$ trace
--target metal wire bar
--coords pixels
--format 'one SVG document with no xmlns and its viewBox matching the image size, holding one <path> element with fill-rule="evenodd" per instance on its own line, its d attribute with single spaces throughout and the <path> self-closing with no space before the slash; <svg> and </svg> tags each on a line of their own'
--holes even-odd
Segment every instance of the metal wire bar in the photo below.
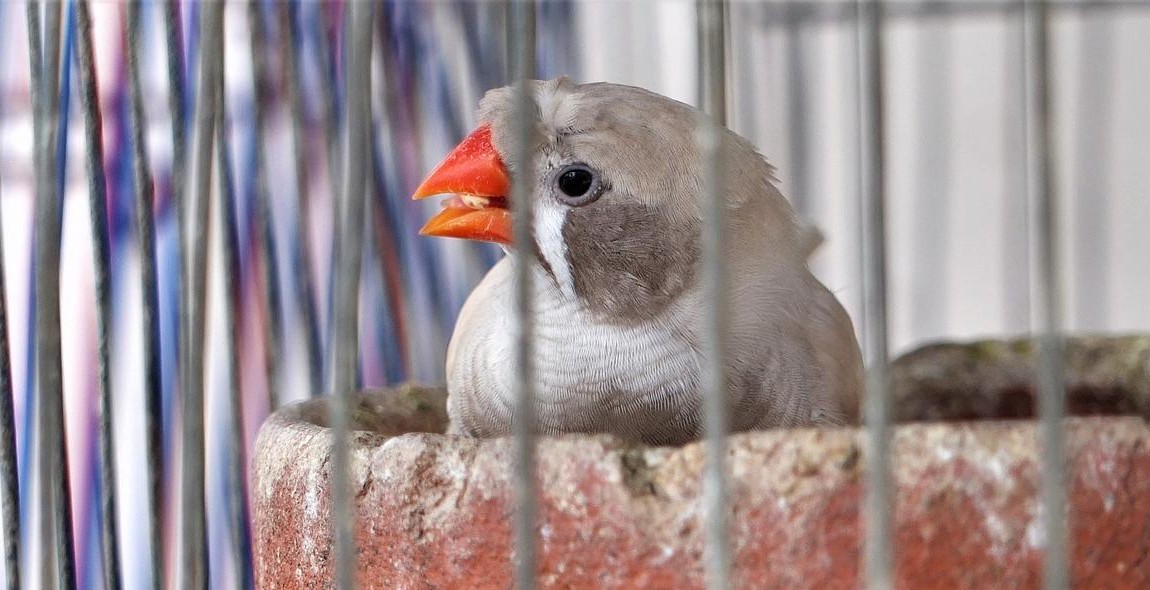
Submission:
<svg viewBox="0 0 1150 590">
<path fill-rule="evenodd" d="M 701 384 L 704 398 L 704 425 L 707 462 L 704 475 L 704 506 L 706 517 L 706 561 L 707 587 L 713 590 L 724 590 L 730 587 L 731 554 L 728 539 L 727 441 L 728 415 L 724 365 L 728 307 L 727 270 L 724 251 L 726 218 L 723 127 L 726 122 L 726 2 L 722 0 L 696 0 L 699 67 L 698 93 L 700 108 L 707 114 L 699 119 L 697 137 L 703 169 L 702 250 L 704 297 L 709 303 L 704 318 L 704 364 Z"/>
<path fill-rule="evenodd" d="M 535 71 L 536 24 L 535 1 L 514 0 L 507 6 L 508 42 L 508 63 L 513 83 L 516 87 L 513 114 L 515 124 L 512 169 L 520 172 L 513 175 L 511 195 L 515 262 L 514 266 L 515 312 L 517 331 L 515 344 L 516 374 L 513 422 L 514 442 L 514 477 L 517 507 L 515 518 L 516 581 L 518 590 L 530 590 L 536 587 L 537 550 L 536 545 L 536 507 L 535 402 L 533 283 L 529 261 L 533 219 L 533 175 L 529 173 L 533 159 L 531 153 L 534 105 L 529 82 Z"/>
<path fill-rule="evenodd" d="M 21 588 L 20 565 L 21 554 L 20 529 L 20 503 L 15 421 L 14 411 L 7 310 L 7 293 L 4 250 L 3 245 L 3 216 L 0 210 L 0 516 L 3 520 L 3 546 L 5 578 L 9 588 Z"/>
<path fill-rule="evenodd" d="M 1027 161 L 1029 196 L 1034 220 L 1032 294 L 1037 345 L 1038 397 L 1042 462 L 1041 495 L 1041 524 L 1044 535 L 1043 586 L 1050 590 L 1069 589 L 1068 554 L 1066 514 L 1067 504 L 1065 455 L 1062 422 L 1065 412 L 1065 388 L 1063 380 L 1061 328 L 1061 278 L 1058 273 L 1057 200 L 1051 173 L 1053 160 L 1048 55 L 1048 13 L 1046 0 L 1024 0 L 1024 25 L 1025 52 L 1024 69 L 1027 100 Z"/>
<path fill-rule="evenodd" d="M 232 521 L 229 527 L 233 563 L 234 589 L 249 588 L 249 566 L 246 542 L 246 480 L 245 476 L 246 454 L 244 448 L 243 408 L 239 375 L 241 363 L 238 347 L 240 329 L 237 309 L 241 296 L 239 281 L 241 271 L 236 252 L 239 250 L 232 175 L 228 161 L 229 145 L 226 123 L 227 102 L 222 76 L 217 80 L 220 85 L 216 127 L 216 151 L 219 180 L 218 200 L 214 202 L 213 213 L 214 229 L 220 237 L 222 257 L 224 297 L 223 320 L 226 331 L 224 351 L 227 366 L 229 419 L 227 429 L 226 454 L 230 469 L 230 485 L 228 489 L 229 510 Z M 227 65 L 221 62 L 221 69 Z"/>
<path fill-rule="evenodd" d="M 126 4 L 127 63 L 129 87 L 130 127 L 133 155 L 133 173 L 136 237 L 140 254 L 141 310 L 145 408 L 144 418 L 146 447 L 148 543 L 152 578 L 151 589 L 160 590 L 163 579 L 161 527 L 162 523 L 163 459 L 160 341 L 153 206 L 154 190 L 152 175 L 148 161 L 145 130 L 147 123 L 144 111 L 141 78 L 141 18 L 139 2 L 131 1 Z"/>
<path fill-rule="evenodd" d="M 188 203 L 186 236 L 191 241 L 185 244 L 184 256 L 189 282 L 182 286 L 186 295 L 185 304 L 188 309 L 188 332 L 184 342 L 187 347 L 184 357 L 187 363 L 183 381 L 180 533 L 182 588 L 207 588 L 209 566 L 206 537 L 204 406 L 204 348 L 206 293 L 208 219 L 210 210 L 213 143 L 217 115 L 220 103 L 218 78 L 222 72 L 223 41 L 222 37 L 223 3 L 209 2 L 201 6 L 203 10 L 200 31 L 202 47 L 198 73 L 195 129 L 194 186 Z"/>
<path fill-rule="evenodd" d="M 890 405 L 887 371 L 887 296 L 886 287 L 884 145 L 882 32 L 885 4 L 882 0 L 858 0 L 859 24 L 858 35 L 861 204 L 863 208 L 863 309 L 866 338 L 867 376 L 864 416 L 867 429 L 867 491 L 865 503 L 865 573 L 867 588 L 884 589 L 893 587 L 892 512 L 894 504 L 890 470 Z"/>
<path fill-rule="evenodd" d="M 185 74 L 180 7 L 178 0 L 167 0 L 164 6 L 163 17 L 166 46 L 166 61 L 169 91 L 168 97 L 171 125 L 172 143 L 171 202 L 176 218 L 178 253 L 178 288 L 173 298 L 177 309 L 177 362 L 180 388 L 186 388 L 187 380 L 186 372 L 188 363 L 185 355 L 190 348 L 186 341 L 189 331 L 189 302 L 185 293 L 189 285 L 186 250 L 189 242 L 187 211 L 185 193 L 186 189 L 187 135 L 188 116 L 187 109 L 188 100 Z M 166 577 L 164 557 L 161 544 L 158 564 L 161 568 L 154 570 L 155 583 L 161 583 Z M 157 525 L 163 530 L 162 521 Z M 157 518 L 163 518 L 158 512 Z"/>
<path fill-rule="evenodd" d="M 297 234 L 292 241 L 299 249 L 296 255 L 295 287 L 302 327 L 305 331 L 304 343 L 309 372 L 310 393 L 315 394 L 321 391 L 322 366 L 316 301 L 311 287 L 314 276 L 311 261 L 311 252 L 310 175 L 306 157 L 307 147 L 306 116 L 301 89 L 302 72 L 297 53 L 300 42 L 299 33 L 289 2 L 276 4 L 280 27 L 280 51 L 285 69 L 285 85 L 292 123 L 292 140 L 296 204 L 298 223 L 294 227 Z"/>
<path fill-rule="evenodd" d="M 28 1 L 27 8 L 32 100 L 34 111 L 35 163 L 37 183 L 35 218 L 36 365 L 39 388 L 38 461 L 41 489 L 40 529 L 42 545 L 53 550 L 41 559 L 41 584 L 73 589 L 75 582 L 75 564 L 72 537 L 72 514 L 63 409 L 63 391 L 61 357 L 59 276 L 61 247 L 60 238 L 61 225 L 59 188 L 54 175 L 57 152 L 57 129 L 55 124 L 60 115 L 58 92 L 60 69 L 61 12 L 64 5 L 45 1 L 37 3 Z M 39 15 L 42 4 L 46 9 L 46 27 L 41 38 Z"/>
<path fill-rule="evenodd" d="M 269 99 L 267 90 L 268 84 L 266 57 L 266 35 L 260 1 L 254 0 L 248 3 L 249 36 L 250 56 L 252 61 L 253 89 L 252 117 L 256 134 L 254 138 L 256 155 L 253 170 L 256 207 L 256 222 L 257 242 L 262 249 L 263 261 L 261 267 L 262 291 L 267 317 L 264 323 L 266 343 L 265 357 L 269 403 L 272 410 L 283 404 L 283 383 L 279 382 L 283 374 L 278 365 L 282 348 L 281 339 L 282 334 L 280 313 L 281 303 L 279 295 L 275 232 L 266 177 L 266 154 L 263 141 L 266 130 L 266 118 L 264 106 Z"/>
<path fill-rule="evenodd" d="M 46 90 L 43 86 L 43 59 L 40 17 L 41 8 L 37 2 L 25 0 L 28 50 L 30 63 L 30 102 L 33 112 L 33 135 L 34 139 L 33 156 L 37 197 L 51 188 L 46 184 L 44 168 L 47 164 L 45 157 L 50 140 L 44 136 L 48 129 L 44 112 L 46 106 L 41 101 Z M 39 489 L 36 493 L 42 503 L 50 501 L 51 493 L 46 462 L 41 460 L 37 464 L 37 475 L 39 479 Z M 51 517 L 42 505 L 37 514 L 42 547 L 52 543 L 52 528 L 47 519 Z M 54 572 L 52 555 L 40 558 L 40 574 L 42 586 L 54 585 Z M 43 408 L 45 396 L 39 396 L 30 412 L 36 415 L 37 427 L 43 422 Z M 37 443 L 45 437 L 42 428 L 36 432 Z M 36 458 L 42 459 L 44 453 L 42 443 L 36 454 Z M 34 351 L 29 351 L 31 356 L 36 357 Z"/>
<path fill-rule="evenodd" d="M 171 125 L 172 143 L 172 165 L 170 186 L 171 202 L 176 218 L 178 253 L 178 287 L 173 298 L 177 311 L 177 371 L 179 388 L 186 388 L 188 363 L 185 355 L 190 348 L 186 341 L 189 331 L 189 304 L 185 292 L 189 284 L 186 249 L 189 242 L 186 200 L 186 181 L 188 106 L 187 87 L 185 77 L 182 32 L 179 0 L 166 0 L 163 15 L 166 46 L 166 56 L 169 91 L 168 97 Z M 161 580 L 166 579 L 164 556 L 161 552 L 159 564 L 162 568 L 154 572 Z"/>
<path fill-rule="evenodd" d="M 120 588 L 122 583 L 119 560 L 119 540 L 112 398 L 110 346 L 112 323 L 111 292 L 109 271 L 111 259 L 108 231 L 107 193 L 102 132 L 102 120 L 95 67 L 90 8 L 88 0 L 80 0 L 76 3 L 78 32 L 78 50 L 76 54 L 76 65 L 79 71 L 81 102 L 85 118 L 85 133 L 89 187 L 89 207 L 92 237 L 98 339 L 98 399 L 99 431 L 98 436 L 100 473 L 103 489 L 101 495 L 101 545 L 104 587 L 111 589 Z"/>
<path fill-rule="evenodd" d="M 335 579 L 340 590 L 351 590 L 355 585 L 355 543 L 353 533 L 354 515 L 350 490 L 350 452 L 349 447 L 350 409 L 357 386 L 359 299 L 366 185 L 368 135 L 370 120 L 372 5 L 367 2 L 352 2 L 349 15 L 350 39 L 346 53 L 345 95 L 347 107 L 344 130 L 344 156 L 343 191 L 340 212 L 342 230 L 337 236 L 339 242 L 338 273 L 335 288 L 332 412 L 331 422 L 334 429 L 332 467 L 332 489 L 335 561 Z"/>
</svg>

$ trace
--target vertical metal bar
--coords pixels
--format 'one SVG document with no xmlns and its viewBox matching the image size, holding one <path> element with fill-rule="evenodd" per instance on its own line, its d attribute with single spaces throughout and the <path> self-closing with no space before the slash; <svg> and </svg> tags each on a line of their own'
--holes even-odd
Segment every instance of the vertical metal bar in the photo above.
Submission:
<svg viewBox="0 0 1150 590">
<path fill-rule="evenodd" d="M 46 146 L 52 143 L 44 136 L 49 128 L 45 114 L 46 105 L 42 102 L 45 92 L 44 83 L 40 4 L 31 0 L 26 0 L 26 13 L 27 35 L 30 66 L 30 102 L 33 112 L 33 160 L 37 197 L 50 188 L 43 179 L 45 167 L 49 164 L 45 160 Z M 40 428 L 36 433 L 37 442 L 36 467 L 39 489 L 40 503 L 50 502 L 51 491 L 40 441 L 45 437 Z M 51 525 L 46 519 L 51 517 L 42 505 L 37 512 L 41 548 L 53 542 Z M 42 555 L 40 561 L 40 584 L 49 589 L 55 585 L 52 555 Z M 26 409 L 36 415 L 37 428 L 43 421 L 44 396 L 37 396 L 35 407 Z"/>
<path fill-rule="evenodd" d="M 3 216 L 0 210 L 0 516 L 3 520 L 3 546 L 5 578 L 9 588 L 16 589 L 21 588 L 20 565 L 21 553 L 20 532 L 20 505 L 15 424 L 8 327 L 5 262 L 3 243 Z"/>
<path fill-rule="evenodd" d="M 884 115 L 882 36 L 884 3 L 880 0 L 858 0 L 859 26 L 858 30 L 860 151 L 861 194 L 863 209 L 863 303 L 866 332 L 867 381 L 864 408 L 868 448 L 867 492 L 865 504 L 866 583 L 868 588 L 885 589 L 893 587 L 892 511 L 894 506 L 890 469 L 890 402 L 888 394 L 887 366 L 886 259 L 885 248 Z"/>
<path fill-rule="evenodd" d="M 266 35 L 260 1 L 254 0 L 248 3 L 249 39 L 253 78 L 253 101 L 252 105 L 255 130 L 256 155 L 253 172 L 256 207 L 256 221 L 257 241 L 262 251 L 263 263 L 261 267 L 262 294 L 267 315 L 265 323 L 266 352 L 265 357 L 270 408 L 274 410 L 282 404 L 283 385 L 280 381 L 281 328 L 280 317 L 281 302 L 279 296 L 274 227 L 266 179 L 265 151 L 263 145 L 266 128 L 265 102 L 269 100 L 267 90 Z"/>
<path fill-rule="evenodd" d="M 528 262 L 533 223 L 533 175 L 521 172 L 512 176 L 512 208 L 515 262 L 514 267 L 515 311 L 517 329 L 515 350 L 516 372 L 513 421 L 514 431 L 514 477 L 517 507 L 515 518 L 516 581 L 518 590 L 530 590 L 536 587 L 537 558 L 535 524 L 536 519 L 535 394 L 534 360 L 533 291 L 531 268 Z M 515 88 L 513 170 L 530 170 L 534 104 L 529 83 L 535 72 L 536 22 L 534 0 L 513 0 L 508 7 L 508 63 Z"/>
<path fill-rule="evenodd" d="M 41 584 L 71 589 L 75 584 L 74 548 L 72 541 L 72 517 L 67 452 L 65 439 L 61 355 L 59 282 L 60 261 L 61 201 L 55 174 L 57 135 L 56 121 L 59 117 L 60 36 L 62 3 L 28 1 L 27 9 L 34 116 L 37 191 L 35 216 L 36 362 L 39 400 L 38 441 L 41 490 L 40 530 L 42 546 L 53 548 L 42 559 Z M 40 5 L 45 5 L 46 25 L 41 45 L 39 17 Z"/>
<path fill-rule="evenodd" d="M 368 2 L 352 2 L 349 7 L 350 37 L 346 55 L 345 95 L 347 102 L 344 131 L 344 154 L 343 192 L 340 210 L 342 231 L 336 236 L 339 241 L 338 273 L 336 282 L 333 381 L 331 422 L 334 429 L 332 467 L 332 487 L 335 558 L 335 579 L 339 590 L 350 590 L 355 587 L 355 549 L 353 532 L 354 516 L 350 487 L 350 409 L 357 385 L 360 276 L 363 239 L 368 145 L 371 113 L 370 113 L 372 18 L 372 4 Z"/>
<path fill-rule="evenodd" d="M 188 322 L 188 309 L 184 302 L 183 290 L 188 280 L 183 253 L 187 242 L 187 214 L 184 194 L 186 190 L 185 167 L 187 160 L 187 94 L 184 76 L 183 47 L 178 0 L 167 0 L 164 6 L 164 20 L 166 44 L 166 51 L 172 138 L 172 163 L 171 196 L 177 219 L 178 243 L 180 247 L 180 291 L 177 297 L 179 340 L 181 344 L 178 363 L 182 371 L 186 364 L 183 353 L 186 349 L 182 341 L 186 337 Z"/>
<path fill-rule="evenodd" d="M 706 517 L 706 545 L 707 587 L 713 590 L 724 590 L 730 587 L 731 554 L 728 540 L 726 440 L 728 424 L 724 363 L 727 325 L 727 272 L 724 251 L 726 216 L 725 200 L 724 129 L 726 118 L 726 2 L 722 0 L 696 0 L 699 65 L 698 88 L 700 108 L 708 115 L 700 118 L 697 134 L 703 168 L 704 203 L 702 209 L 702 248 L 704 296 L 709 303 L 704 319 L 704 349 L 706 361 L 703 371 L 704 413 L 707 460 L 704 478 L 704 497 Z"/>
<path fill-rule="evenodd" d="M 79 0 L 77 4 L 78 46 L 76 65 L 79 70 L 81 102 L 85 117 L 85 133 L 89 187 L 89 206 L 93 248 L 98 339 L 99 455 L 102 490 L 101 544 L 104 586 L 110 589 L 120 588 L 119 542 L 111 376 L 110 369 L 111 311 L 110 272 L 111 256 L 108 232 L 107 191 L 102 140 L 102 123 L 94 58 L 91 15 L 88 0 Z"/>
<path fill-rule="evenodd" d="M 152 578 L 151 589 L 160 590 L 163 579 L 161 525 L 163 481 L 163 444 L 161 428 L 162 419 L 160 349 L 153 208 L 153 181 L 148 161 L 145 129 L 147 124 L 143 103 L 143 92 L 141 80 L 141 18 L 139 2 L 131 1 L 126 4 L 127 28 L 127 40 L 126 44 L 133 157 L 135 228 L 140 255 L 140 277 L 141 281 L 145 412 L 146 465 L 148 486 L 147 493 L 148 544 Z"/>
<path fill-rule="evenodd" d="M 1066 473 L 1062 424 L 1065 408 L 1065 392 L 1062 374 L 1061 307 L 1061 282 L 1058 271 L 1057 218 L 1057 199 L 1051 173 L 1053 156 L 1052 149 L 1048 49 L 1048 7 L 1045 0 L 1024 0 L 1025 74 L 1027 99 L 1027 161 L 1029 194 L 1035 231 L 1033 235 L 1034 270 L 1032 286 L 1038 353 L 1037 363 L 1042 463 L 1041 496 L 1041 521 L 1045 545 L 1043 569 L 1044 587 L 1050 590 L 1063 590 L 1069 587 L 1066 512 Z"/>
<path fill-rule="evenodd" d="M 293 160 L 295 175 L 295 188 L 298 223 L 295 227 L 298 234 L 293 241 L 301 250 L 298 254 L 298 269 L 295 273 L 296 298 L 300 307 L 302 327 L 305 331 L 305 353 L 308 360 L 310 392 L 316 394 L 321 391 L 321 378 L 322 374 L 317 306 L 311 285 L 314 277 L 311 261 L 311 229 L 309 168 L 306 159 L 307 147 L 306 116 L 301 89 L 301 78 L 302 74 L 297 52 L 300 41 L 291 6 L 287 1 L 276 4 L 280 26 L 280 49 L 285 69 L 286 90 L 292 121 Z"/>
<path fill-rule="evenodd" d="M 206 294 L 208 216 L 210 211 L 213 143 L 217 114 L 220 102 L 218 78 L 221 74 L 223 6 L 218 2 L 202 3 L 201 37 L 202 47 L 198 76 L 195 115 L 194 187 L 187 205 L 187 223 L 184 256 L 189 282 L 183 286 L 189 321 L 184 358 L 187 362 L 183 383 L 180 533 L 182 588 L 194 589 L 207 588 L 208 572 L 208 556 L 206 540 L 204 407 L 204 349 Z"/>
</svg>

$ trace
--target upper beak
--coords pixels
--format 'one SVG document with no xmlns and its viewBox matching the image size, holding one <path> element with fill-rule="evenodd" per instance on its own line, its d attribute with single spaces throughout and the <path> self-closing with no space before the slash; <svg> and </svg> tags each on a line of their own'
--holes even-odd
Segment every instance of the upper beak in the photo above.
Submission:
<svg viewBox="0 0 1150 590">
<path fill-rule="evenodd" d="M 449 193 L 457 195 L 445 201 L 443 210 L 428 221 L 420 231 L 421 235 L 461 238 L 510 244 L 512 239 L 512 221 L 507 205 L 510 183 L 505 166 L 492 144 L 490 125 L 483 124 L 462 141 L 429 175 L 414 192 L 412 199 L 422 199 L 433 195 Z"/>
</svg>

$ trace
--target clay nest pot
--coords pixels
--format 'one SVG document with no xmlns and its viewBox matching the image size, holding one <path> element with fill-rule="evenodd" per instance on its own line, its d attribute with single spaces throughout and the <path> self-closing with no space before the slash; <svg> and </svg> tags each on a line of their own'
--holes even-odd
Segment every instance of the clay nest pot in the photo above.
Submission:
<svg viewBox="0 0 1150 590">
<path fill-rule="evenodd" d="M 1041 462 L 1034 421 L 1034 351 L 1027 341 L 929 345 L 896 360 L 890 370 L 897 421 L 892 443 L 896 584 L 908 588 L 1039 588 L 1044 541 L 1038 499 Z M 352 413 L 351 474 L 354 495 L 357 582 L 361 588 L 510 589 L 513 585 L 515 484 L 512 476 L 513 440 L 479 440 L 446 435 L 445 392 L 440 388 L 410 386 L 359 394 Z M 542 588 L 701 588 L 705 586 L 704 516 L 701 480 L 705 450 L 697 443 L 675 448 L 647 448 L 606 436 L 567 436 L 538 439 L 538 581 Z M 866 431 L 854 428 L 774 430 L 731 435 L 728 449 L 733 582 L 739 588 L 855 588 L 860 585 Z M 1065 421 L 1071 576 L 1075 588 L 1150 588 L 1150 431 L 1144 418 L 1150 401 L 1150 336 L 1072 338 L 1066 345 L 1067 406 L 1076 416 Z M 326 400 L 314 400 L 280 409 L 266 421 L 257 439 L 252 478 L 256 580 L 259 588 L 332 588 L 331 442 Z"/>
</svg>

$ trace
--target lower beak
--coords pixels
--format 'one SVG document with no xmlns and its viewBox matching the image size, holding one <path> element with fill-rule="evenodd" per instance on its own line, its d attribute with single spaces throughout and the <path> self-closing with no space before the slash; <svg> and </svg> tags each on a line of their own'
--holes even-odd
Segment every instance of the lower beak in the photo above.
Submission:
<svg viewBox="0 0 1150 590">
<path fill-rule="evenodd" d="M 440 194 L 452 194 L 456 195 L 446 201 L 443 210 L 428 221 L 420 231 L 422 235 L 460 238 L 508 244 L 512 241 L 511 218 L 507 205 L 510 182 L 506 169 L 491 141 L 491 128 L 485 123 L 461 142 L 429 175 L 414 192 L 412 198 L 417 200 Z"/>
</svg>

